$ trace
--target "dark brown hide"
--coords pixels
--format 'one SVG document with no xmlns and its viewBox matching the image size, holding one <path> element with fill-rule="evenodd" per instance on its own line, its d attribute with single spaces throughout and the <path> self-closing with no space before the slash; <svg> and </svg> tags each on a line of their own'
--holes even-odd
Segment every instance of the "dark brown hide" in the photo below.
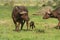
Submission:
<svg viewBox="0 0 60 40">
<path fill-rule="evenodd" d="M 21 31 L 25 22 L 26 22 L 27 28 L 28 30 L 28 20 L 29 22 L 28 12 L 27 8 L 24 6 L 15 6 L 13 9 L 12 14 L 12 18 L 15 25 L 15 30 L 18 31 L 19 29 L 20 23 L 21 25 Z"/>
</svg>

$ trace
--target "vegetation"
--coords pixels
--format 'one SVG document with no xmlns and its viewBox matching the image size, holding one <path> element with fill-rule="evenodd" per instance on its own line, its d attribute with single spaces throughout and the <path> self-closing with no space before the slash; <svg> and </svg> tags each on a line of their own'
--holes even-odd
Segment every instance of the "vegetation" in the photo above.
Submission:
<svg viewBox="0 0 60 40">
<path fill-rule="evenodd" d="M 18 32 L 14 31 L 13 31 L 15 27 L 12 20 L 11 16 L 12 8 L 11 7 L 1 6 L 0 7 L 0 40 L 60 40 L 60 30 L 56 29 L 53 28 L 57 25 L 58 21 L 57 19 L 50 19 L 52 18 L 45 20 L 41 18 L 44 16 L 39 15 L 41 16 L 31 15 L 34 14 L 37 10 L 37 8 L 35 7 L 27 7 L 29 11 L 29 13 L 30 19 L 34 21 L 36 26 L 36 28 L 32 30 L 29 28 L 28 32 L 26 29 L 26 25 L 24 25 L 23 30 Z"/>
<path fill-rule="evenodd" d="M 6 5 L 6 4 L 11 6 L 15 5 L 19 5 L 32 6 L 42 6 L 43 4 L 51 6 L 59 6 L 60 4 L 60 0 L 0 0 L 0 5 L 3 5 L 1 4 L 5 5 Z"/>
<path fill-rule="evenodd" d="M 53 28 L 56 26 L 57 26 L 58 22 L 58 20 L 54 18 L 50 18 L 46 20 L 47 19 L 43 19 L 43 17 L 44 11 L 48 9 L 48 8 L 55 9 L 55 8 L 60 6 L 60 1 L 59 0 L 55 1 L 57 0 L 42 0 L 44 1 L 38 0 L 39 1 L 35 0 L 36 1 L 28 0 L 23 1 L 25 0 L 21 0 L 15 1 L 17 0 L 10 0 L 12 1 L 8 0 L 4 0 L 6 1 L 2 0 L 2 1 L 0 0 L 0 36 L 0 40 L 60 40 L 60 30 L 58 29 Z M 34 21 L 36 26 L 36 28 L 32 30 L 31 28 L 30 30 L 30 26 L 28 31 L 27 32 L 26 27 L 27 29 L 26 24 L 24 25 L 23 30 L 18 32 L 14 31 L 15 27 L 14 23 L 13 22 L 11 17 L 12 11 L 12 10 L 15 5 L 25 5 L 28 9 L 29 13 L 30 21 Z M 39 14 L 37 15 L 31 15 L 33 14 Z M 34 5 L 31 5 L 32 4 Z"/>
</svg>

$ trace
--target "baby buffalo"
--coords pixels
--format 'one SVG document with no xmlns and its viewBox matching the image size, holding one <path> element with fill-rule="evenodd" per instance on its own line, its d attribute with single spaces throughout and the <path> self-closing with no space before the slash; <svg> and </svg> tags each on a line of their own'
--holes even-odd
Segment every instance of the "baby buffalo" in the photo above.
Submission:
<svg viewBox="0 0 60 40">
<path fill-rule="evenodd" d="M 35 28 L 35 26 L 34 21 L 31 21 L 30 24 L 30 28 L 33 28 L 31 29 Z"/>
</svg>

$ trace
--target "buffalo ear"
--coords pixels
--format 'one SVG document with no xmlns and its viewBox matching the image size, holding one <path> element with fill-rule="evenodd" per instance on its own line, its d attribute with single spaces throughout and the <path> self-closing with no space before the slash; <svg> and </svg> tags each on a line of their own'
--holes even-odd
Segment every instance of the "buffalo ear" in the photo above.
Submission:
<svg viewBox="0 0 60 40">
<path fill-rule="evenodd" d="M 16 10 L 18 10 L 18 7 L 16 7 Z"/>
</svg>

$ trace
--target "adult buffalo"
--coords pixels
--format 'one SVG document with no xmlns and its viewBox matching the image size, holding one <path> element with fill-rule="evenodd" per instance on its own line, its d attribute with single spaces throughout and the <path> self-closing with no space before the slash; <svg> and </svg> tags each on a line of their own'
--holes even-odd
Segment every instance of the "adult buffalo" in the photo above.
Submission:
<svg viewBox="0 0 60 40">
<path fill-rule="evenodd" d="M 12 14 L 12 18 L 15 25 L 15 30 L 18 31 L 19 29 L 20 23 L 21 25 L 21 31 L 25 22 L 26 22 L 27 26 L 27 30 L 28 28 L 28 23 L 29 19 L 28 12 L 27 8 L 24 6 L 15 6 L 13 9 Z"/>
<path fill-rule="evenodd" d="M 48 13 L 47 11 L 43 17 L 43 19 L 54 18 L 58 19 L 59 21 L 57 28 L 59 28 L 60 30 L 60 7 L 56 8 L 55 10 L 51 11 L 50 9 Z"/>
</svg>

